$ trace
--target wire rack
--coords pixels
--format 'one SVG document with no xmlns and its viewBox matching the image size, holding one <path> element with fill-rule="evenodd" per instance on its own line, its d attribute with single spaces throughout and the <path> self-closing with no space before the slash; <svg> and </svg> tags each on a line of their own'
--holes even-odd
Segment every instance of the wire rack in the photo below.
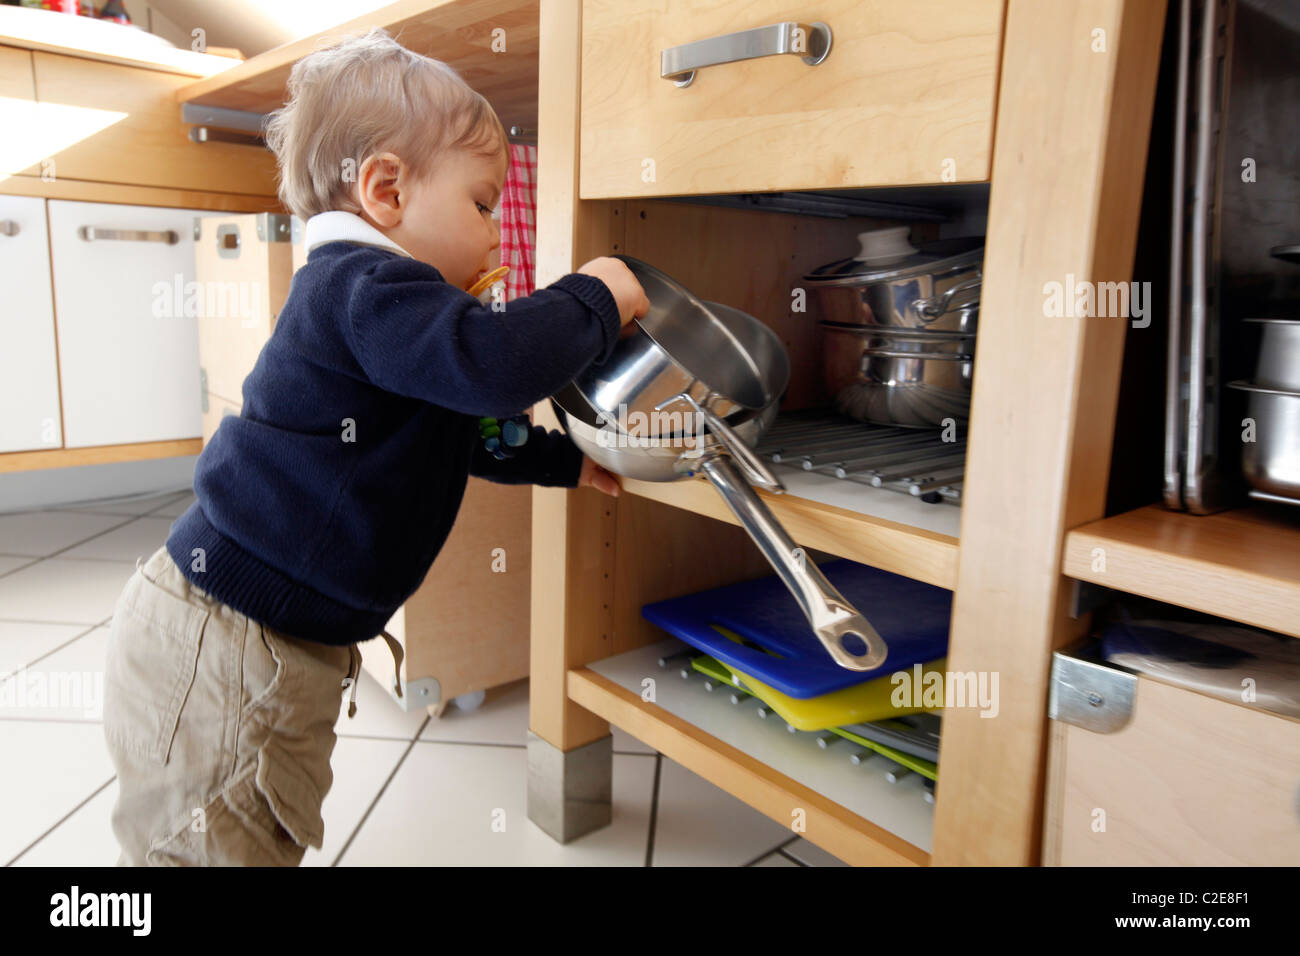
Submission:
<svg viewBox="0 0 1300 956">
<path fill-rule="evenodd" d="M 772 464 L 827 475 L 835 478 L 915 496 L 929 503 L 960 503 L 966 448 L 965 433 L 946 436 L 943 432 L 867 424 L 848 417 L 829 407 L 781 413 L 755 447 L 755 451 Z"/>
</svg>

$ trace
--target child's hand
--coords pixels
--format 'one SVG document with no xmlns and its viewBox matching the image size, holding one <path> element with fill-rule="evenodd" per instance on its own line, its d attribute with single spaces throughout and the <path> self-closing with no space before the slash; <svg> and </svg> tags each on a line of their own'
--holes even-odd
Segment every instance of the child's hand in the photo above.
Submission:
<svg viewBox="0 0 1300 956">
<path fill-rule="evenodd" d="M 644 290 L 629 268 L 621 260 L 611 257 L 599 257 L 586 263 L 575 271 L 600 279 L 608 287 L 616 302 L 624 333 L 636 330 L 627 328 L 633 319 L 643 317 L 648 313 L 650 305 Z"/>
<path fill-rule="evenodd" d="M 584 455 L 582 466 L 577 487 L 590 486 L 617 498 L 620 492 L 620 486 L 615 475 Z"/>
</svg>

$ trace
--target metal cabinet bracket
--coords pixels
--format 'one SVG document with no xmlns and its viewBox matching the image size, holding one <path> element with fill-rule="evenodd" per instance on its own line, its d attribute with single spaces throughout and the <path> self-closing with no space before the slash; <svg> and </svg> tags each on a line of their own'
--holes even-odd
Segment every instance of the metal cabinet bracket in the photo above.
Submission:
<svg viewBox="0 0 1300 956">
<path fill-rule="evenodd" d="M 1138 678 L 1133 674 L 1099 663 L 1078 658 L 1058 651 L 1054 653 L 1049 695 L 1049 716 L 1096 733 L 1107 734 L 1120 730 L 1132 719 Z"/>
</svg>

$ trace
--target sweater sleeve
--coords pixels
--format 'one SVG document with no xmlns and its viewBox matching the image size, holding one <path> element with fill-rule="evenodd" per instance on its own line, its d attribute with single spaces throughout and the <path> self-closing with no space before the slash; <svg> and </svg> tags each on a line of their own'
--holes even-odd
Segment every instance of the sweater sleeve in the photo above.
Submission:
<svg viewBox="0 0 1300 956">
<path fill-rule="evenodd" d="M 475 442 L 469 474 L 502 484 L 533 484 L 555 487 L 577 487 L 584 455 L 564 432 L 556 430 L 548 431 L 544 426 L 532 425 L 528 439 L 513 458 L 499 460 L 487 450 L 481 440 Z"/>
<path fill-rule="evenodd" d="M 345 309 L 345 335 L 364 374 L 380 388 L 476 416 L 506 417 L 520 413 L 556 392 L 594 362 L 605 362 L 617 342 L 620 326 L 616 303 L 607 286 L 596 277 L 572 273 L 543 289 L 494 309 L 446 282 L 432 266 L 407 258 L 386 256 L 364 271 L 349 289 Z"/>
</svg>

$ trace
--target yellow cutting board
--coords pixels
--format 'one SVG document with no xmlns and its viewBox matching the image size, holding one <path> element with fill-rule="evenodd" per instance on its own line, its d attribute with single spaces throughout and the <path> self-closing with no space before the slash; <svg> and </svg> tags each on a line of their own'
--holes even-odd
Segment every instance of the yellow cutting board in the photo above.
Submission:
<svg viewBox="0 0 1300 956">
<path fill-rule="evenodd" d="M 863 723 L 941 709 L 933 707 L 914 706 L 896 707 L 891 699 L 897 685 L 891 681 L 892 674 L 886 674 L 867 682 L 805 700 L 791 697 L 753 677 L 730 668 L 742 687 L 773 708 L 787 723 L 802 731 L 823 730 L 856 723 Z M 922 681 L 931 672 L 943 673 L 946 667 L 946 657 L 922 665 Z M 714 629 L 736 643 L 744 643 L 733 630 L 712 623 Z"/>
</svg>

